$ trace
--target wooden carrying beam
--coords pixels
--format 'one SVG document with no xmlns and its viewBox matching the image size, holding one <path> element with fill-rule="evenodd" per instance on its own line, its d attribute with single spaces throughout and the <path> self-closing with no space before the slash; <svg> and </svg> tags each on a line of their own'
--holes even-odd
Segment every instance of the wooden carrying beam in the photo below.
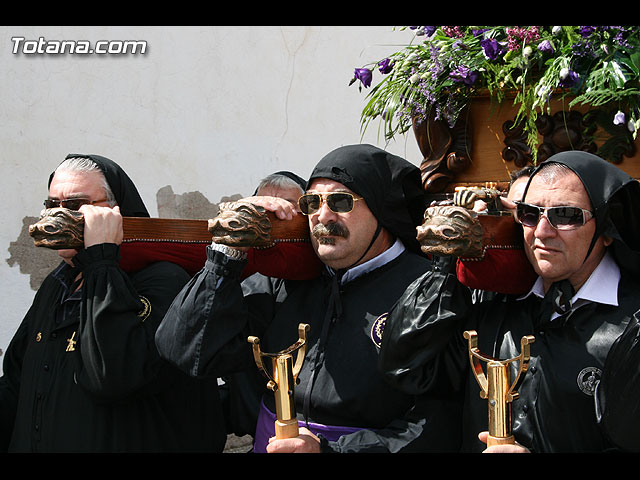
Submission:
<svg viewBox="0 0 640 480">
<path fill-rule="evenodd" d="M 123 228 L 124 242 L 137 241 L 168 241 L 180 243 L 211 243 L 213 235 L 209 232 L 207 220 L 172 219 L 164 218 L 132 217 L 123 217 Z"/>
<path fill-rule="evenodd" d="M 307 240 L 309 235 L 307 218 L 300 214 L 295 216 L 290 220 L 280 220 L 273 213 L 244 202 L 232 202 L 213 219 L 207 220 L 175 219 L 140 217 L 123 217 L 123 228 L 124 242 L 137 241 L 163 241 L 181 243 L 208 243 L 212 241 L 238 247 L 267 246 L 282 240 Z M 84 246 L 83 236 L 84 220 L 82 213 L 64 208 L 56 208 L 43 211 L 39 221 L 29 227 L 29 232 L 37 246 L 55 249 L 80 248 Z"/>
<path fill-rule="evenodd" d="M 213 241 L 234 247 L 268 247 L 282 241 L 309 241 L 309 231 L 307 218 L 301 214 L 294 216 L 292 220 L 280 220 L 271 212 L 244 202 L 232 202 L 222 207 L 219 216 L 209 220 L 175 219 L 140 217 L 123 217 L 123 241 L 121 246 L 122 264 L 125 270 L 134 271 L 153 261 L 167 260 L 181 265 L 192 274 L 201 267 L 206 259 L 206 246 Z M 63 208 L 56 208 L 43 211 L 40 220 L 28 228 L 36 246 L 54 249 L 78 249 L 83 248 L 84 219 L 81 213 Z"/>
</svg>

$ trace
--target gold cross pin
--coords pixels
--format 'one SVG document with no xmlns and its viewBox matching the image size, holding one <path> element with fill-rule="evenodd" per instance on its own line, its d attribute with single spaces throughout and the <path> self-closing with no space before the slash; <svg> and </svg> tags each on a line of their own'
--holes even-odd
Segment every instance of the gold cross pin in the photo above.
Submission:
<svg viewBox="0 0 640 480">
<path fill-rule="evenodd" d="M 75 344 L 78 343 L 74 339 L 76 332 L 74 331 L 71 337 L 72 338 L 67 339 L 68 344 L 66 350 L 68 352 L 75 351 Z"/>
</svg>

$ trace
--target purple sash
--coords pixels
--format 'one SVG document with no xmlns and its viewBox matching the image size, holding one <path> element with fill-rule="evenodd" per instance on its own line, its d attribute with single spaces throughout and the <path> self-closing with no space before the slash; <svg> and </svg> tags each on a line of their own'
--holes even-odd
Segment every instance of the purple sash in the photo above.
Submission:
<svg viewBox="0 0 640 480">
<path fill-rule="evenodd" d="M 266 447 L 270 438 L 275 436 L 275 428 L 274 424 L 276 420 L 276 416 L 261 401 L 261 407 L 257 423 L 254 441 L 254 453 L 266 453 Z M 333 426 L 301 421 L 297 421 L 300 427 L 305 427 L 316 435 L 321 434 L 329 441 L 334 441 L 343 435 L 355 432 L 361 430 L 361 428 L 353 427 Z"/>
</svg>

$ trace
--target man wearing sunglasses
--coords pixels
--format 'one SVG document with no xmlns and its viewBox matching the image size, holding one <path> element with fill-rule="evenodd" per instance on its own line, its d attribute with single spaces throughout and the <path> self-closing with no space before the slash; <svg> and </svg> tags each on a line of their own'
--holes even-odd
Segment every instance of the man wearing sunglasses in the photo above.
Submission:
<svg viewBox="0 0 640 480">
<path fill-rule="evenodd" d="M 84 218 L 84 249 L 59 250 L 62 262 L 43 282 L 6 352 L 0 384 L 0 448 L 14 452 L 133 452 L 222 451 L 226 438 L 216 381 L 189 378 L 159 357 L 153 339 L 155 330 L 170 302 L 190 277 L 185 271 L 174 263 L 156 262 L 133 273 L 125 273 L 119 266 L 119 246 L 122 241 L 122 216 L 147 217 L 148 213 L 135 185 L 121 167 L 109 159 L 95 155 L 70 155 L 50 176 L 46 208 L 62 207 L 80 210 Z"/>
<path fill-rule="evenodd" d="M 527 294 L 474 295 L 457 281 L 453 270 L 447 270 L 447 261 L 409 288 L 390 315 L 381 351 L 381 368 L 390 382 L 399 388 L 413 392 L 444 391 L 448 388 L 465 395 L 463 451 L 546 452 L 595 452 L 615 447 L 597 421 L 594 397 L 609 350 L 632 319 L 640 314 L 640 218 L 637 207 L 640 197 L 640 185 L 622 170 L 592 154 L 580 151 L 568 151 L 552 156 L 533 171 L 517 209 L 517 219 L 522 224 L 525 253 L 539 277 Z M 529 370 L 517 389 L 519 397 L 512 402 L 512 421 L 515 444 L 486 447 L 488 412 L 487 400 L 480 397 L 480 388 L 468 362 L 469 346 L 462 334 L 468 330 L 476 330 L 479 351 L 501 361 L 519 357 L 521 338 L 534 335 Z M 517 363 L 511 363 L 511 380 L 515 379 Z"/>
<path fill-rule="evenodd" d="M 522 248 L 494 248 L 485 250 L 482 260 L 458 258 L 456 268 L 457 276 L 461 283 L 471 288 L 494 292 L 513 294 L 527 292 L 536 280 L 537 276 L 526 256 Z M 503 208 L 515 216 L 516 212 L 516 202 L 521 200 L 530 175 L 535 167 L 529 166 L 511 173 L 511 179 L 508 190 L 507 195 L 499 198 Z M 473 208 L 477 211 L 486 210 L 486 204 L 480 200 L 476 200 Z"/>
<path fill-rule="evenodd" d="M 273 440 L 276 407 L 273 393 L 266 388 L 267 379 L 262 379 L 263 398 L 254 439 L 254 452 L 359 452 L 450 451 L 457 445 L 457 427 L 449 428 L 448 420 L 458 421 L 458 404 L 446 402 L 447 398 L 406 394 L 389 387 L 377 371 L 378 351 L 388 312 L 407 286 L 430 268 L 430 261 L 420 254 L 415 231 L 423 216 L 425 204 L 419 169 L 404 159 L 367 144 L 339 147 L 325 156 L 313 170 L 304 195 L 298 201 L 301 213 L 308 216 L 313 248 L 325 267 L 316 279 L 293 281 L 254 275 L 241 283 L 239 274 L 245 262 L 239 254 L 219 245 L 211 245 L 205 267 L 175 299 L 156 335 L 160 353 L 193 376 L 224 376 L 227 370 L 257 370 L 247 336 L 259 337 L 262 352 L 280 352 L 298 341 L 298 325 L 303 322 L 310 326 L 306 356 L 295 387 L 295 406 L 301 434 L 294 438 Z"/>
</svg>

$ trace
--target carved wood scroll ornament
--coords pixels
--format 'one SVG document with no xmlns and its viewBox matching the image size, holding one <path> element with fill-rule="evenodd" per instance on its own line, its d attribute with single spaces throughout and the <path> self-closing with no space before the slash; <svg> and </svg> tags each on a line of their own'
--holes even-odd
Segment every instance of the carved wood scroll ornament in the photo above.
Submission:
<svg viewBox="0 0 640 480">
<path fill-rule="evenodd" d="M 420 166 L 423 188 L 428 193 L 437 193 L 442 192 L 449 182 L 453 180 L 456 174 L 465 170 L 470 164 L 470 154 L 472 145 L 471 136 L 471 125 L 467 122 L 464 114 L 460 116 L 457 122 L 451 129 L 444 120 L 435 120 L 435 116 L 432 112 L 427 118 L 415 116 L 413 120 L 413 129 L 420 151 L 424 158 Z"/>
<path fill-rule="evenodd" d="M 624 125 L 613 125 L 610 119 L 614 116 L 610 112 L 599 109 L 593 109 L 583 113 L 575 110 L 565 111 L 559 111 L 553 114 L 541 114 L 536 121 L 537 129 L 542 138 L 538 146 L 537 163 L 543 162 L 556 153 L 569 150 L 580 150 L 595 154 L 613 163 L 618 164 L 622 162 L 624 157 L 632 158 L 636 152 L 636 147 L 631 134 Z M 533 156 L 521 126 L 511 120 L 503 123 L 504 142 L 506 146 L 502 152 L 502 158 L 506 161 L 511 161 L 520 168 L 533 163 Z M 596 143 L 596 139 L 601 140 L 600 146 Z"/>
<path fill-rule="evenodd" d="M 613 116 L 612 112 L 604 109 L 591 109 L 585 113 L 575 110 L 563 110 L 550 114 L 539 114 L 536 120 L 540 141 L 537 148 L 536 163 L 544 161 L 556 153 L 569 150 L 581 150 L 596 154 L 615 164 L 621 163 L 625 157 L 630 158 L 636 154 L 636 145 L 631 134 L 625 125 L 614 125 L 611 120 Z M 414 116 L 413 121 L 413 132 L 423 158 L 420 167 L 424 190 L 428 193 L 439 193 L 444 191 L 448 184 L 455 181 L 455 176 L 471 166 L 472 138 L 473 129 L 466 110 L 452 128 L 444 120 L 435 120 L 433 113 L 425 117 Z M 509 120 L 502 124 L 504 149 L 500 153 L 504 161 L 513 162 L 516 167 L 521 168 L 534 163 L 534 156 L 521 123 Z M 481 163 L 483 158 L 474 160 Z"/>
</svg>

